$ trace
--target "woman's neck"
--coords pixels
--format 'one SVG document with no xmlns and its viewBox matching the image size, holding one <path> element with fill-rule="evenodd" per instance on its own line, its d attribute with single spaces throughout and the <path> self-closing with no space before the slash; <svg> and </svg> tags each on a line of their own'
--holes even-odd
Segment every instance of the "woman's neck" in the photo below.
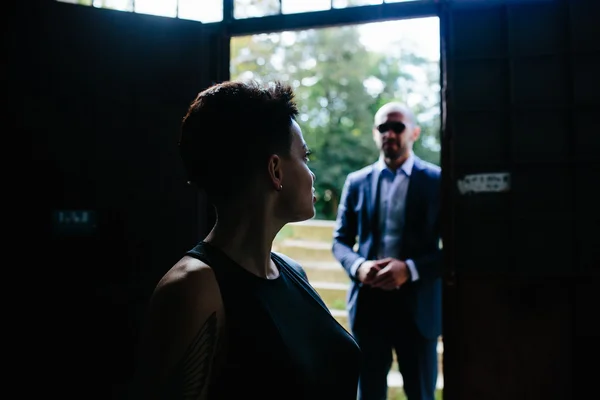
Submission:
<svg viewBox="0 0 600 400">
<path fill-rule="evenodd" d="M 254 274 L 262 278 L 273 279 L 278 276 L 278 270 L 270 258 L 273 241 L 281 226 L 277 227 L 266 217 L 264 213 L 256 212 L 249 216 L 247 212 L 243 213 L 228 212 L 226 217 L 217 217 L 217 221 L 214 227 L 204 240 L 220 249 L 239 265 Z"/>
</svg>

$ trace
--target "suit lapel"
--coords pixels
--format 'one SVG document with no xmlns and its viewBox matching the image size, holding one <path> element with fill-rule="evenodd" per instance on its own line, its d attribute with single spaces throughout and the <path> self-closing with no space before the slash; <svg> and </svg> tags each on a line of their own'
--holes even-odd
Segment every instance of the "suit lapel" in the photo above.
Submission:
<svg viewBox="0 0 600 400">
<path fill-rule="evenodd" d="M 404 214 L 404 232 L 412 232 L 413 220 L 417 214 L 419 199 L 419 193 L 421 193 L 422 175 L 423 167 L 420 162 L 420 159 L 415 156 L 414 163 L 410 177 L 406 199 Z"/>
<path fill-rule="evenodd" d="M 377 162 L 372 167 L 370 178 L 366 183 L 366 199 L 368 202 L 368 219 L 374 228 L 376 225 L 376 220 L 375 222 L 377 208 L 378 194 L 378 187 L 380 172 L 379 168 L 377 168 Z"/>
</svg>

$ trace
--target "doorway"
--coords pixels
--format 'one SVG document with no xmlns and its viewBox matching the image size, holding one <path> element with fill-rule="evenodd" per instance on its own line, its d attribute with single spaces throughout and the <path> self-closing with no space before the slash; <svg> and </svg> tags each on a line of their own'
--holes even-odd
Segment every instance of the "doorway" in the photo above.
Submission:
<svg viewBox="0 0 600 400">
<path fill-rule="evenodd" d="M 399 101 L 408 105 L 415 114 L 423 132 L 414 146 L 415 156 L 440 166 L 441 156 L 440 134 L 441 130 L 440 45 L 439 17 L 422 18 L 237 36 L 231 39 L 230 73 L 231 79 L 254 79 L 265 83 L 279 80 L 289 83 L 294 87 L 300 112 L 298 118 L 306 141 L 312 151 L 310 166 L 316 176 L 315 187 L 318 199 L 315 218 L 301 223 L 288 224 L 278 235 L 275 249 L 299 261 L 306 271 L 311 283 L 319 293 L 336 319 L 348 329 L 345 301 L 349 280 L 346 273 L 331 253 L 334 224 L 343 184 L 347 175 L 374 162 L 380 154 L 372 139 L 373 116 L 379 107 L 390 101 Z M 404 399 L 402 378 L 395 360 L 388 376 L 388 396 L 389 400 Z M 440 337 L 438 349 L 439 372 L 437 386 L 440 400 L 444 382 L 441 365 L 443 345 Z"/>
</svg>

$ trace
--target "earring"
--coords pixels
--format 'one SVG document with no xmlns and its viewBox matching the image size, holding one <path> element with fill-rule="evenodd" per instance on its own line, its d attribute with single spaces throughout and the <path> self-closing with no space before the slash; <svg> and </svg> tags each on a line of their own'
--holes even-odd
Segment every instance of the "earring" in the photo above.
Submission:
<svg viewBox="0 0 600 400">
<path fill-rule="evenodd" d="M 277 191 L 281 191 L 282 189 L 282 185 L 280 184 L 277 190 Z"/>
</svg>

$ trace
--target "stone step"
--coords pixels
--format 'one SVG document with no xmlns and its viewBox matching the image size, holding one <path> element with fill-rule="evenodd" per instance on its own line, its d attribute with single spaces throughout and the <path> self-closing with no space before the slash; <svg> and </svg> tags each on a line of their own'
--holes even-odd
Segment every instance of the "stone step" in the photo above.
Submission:
<svg viewBox="0 0 600 400">
<path fill-rule="evenodd" d="M 393 362 L 388 375 L 388 387 L 403 387 L 402 375 L 399 372 L 399 367 L 397 363 L 395 352 L 392 352 L 393 358 Z M 443 388 L 443 342 L 441 336 L 438 341 L 437 349 L 438 359 L 438 375 L 437 388 L 439 389 Z M 332 316 L 349 332 L 351 332 L 348 323 L 348 314 L 346 310 L 330 309 Z"/>
<path fill-rule="evenodd" d="M 348 314 L 346 310 L 333 309 L 329 309 L 332 315 L 340 325 L 341 325 L 349 332 L 351 331 L 350 330 L 348 322 Z"/>
<path fill-rule="evenodd" d="M 304 269 L 310 282 L 326 282 L 350 284 L 350 279 L 346 272 L 338 261 L 332 262 L 309 261 L 301 260 L 296 260 Z"/>
<path fill-rule="evenodd" d="M 335 221 L 310 220 L 302 222 L 287 224 L 279 233 L 274 243 L 273 250 L 280 252 L 290 257 L 299 263 L 305 271 L 311 284 L 319 294 L 329 309 L 333 317 L 349 332 L 348 314 L 345 308 L 345 301 L 350 280 L 340 263 L 332 256 L 331 249 Z M 398 369 L 398 365 L 393 352 L 393 363 L 388 376 L 388 398 L 394 398 L 402 392 L 403 381 Z M 437 385 L 438 389 L 443 388 L 442 361 L 443 345 L 440 339 L 438 346 L 439 373 Z"/>
<path fill-rule="evenodd" d="M 294 239 L 308 239 L 330 243 L 332 242 L 334 227 L 335 229 L 335 221 L 323 220 L 317 220 L 313 219 L 306 221 L 298 222 L 294 223 L 290 223 L 285 226 L 287 234 L 286 233 L 287 238 Z"/>
<path fill-rule="evenodd" d="M 349 285 L 344 283 L 326 282 L 310 282 L 313 287 L 321 297 L 323 301 L 329 309 L 341 310 L 345 310 L 346 303 L 346 297 Z"/>
<path fill-rule="evenodd" d="M 389 374 L 388 375 L 388 387 L 403 387 L 402 376 L 399 371 L 398 362 L 396 359 L 396 353 L 392 352 L 393 359 Z M 437 386 L 439 390 L 444 387 L 444 373 L 443 369 L 444 347 L 444 343 L 441 337 L 438 340 L 437 348 L 438 360 L 438 377 Z M 339 324 L 343 326 L 348 332 L 351 332 L 348 323 L 348 311 L 342 310 L 330 309 L 329 311 Z"/>
<path fill-rule="evenodd" d="M 274 246 L 274 250 L 282 253 L 295 260 L 326 262 L 336 262 L 331 250 L 331 242 L 328 243 L 319 241 L 303 239 L 283 239 Z"/>
</svg>

